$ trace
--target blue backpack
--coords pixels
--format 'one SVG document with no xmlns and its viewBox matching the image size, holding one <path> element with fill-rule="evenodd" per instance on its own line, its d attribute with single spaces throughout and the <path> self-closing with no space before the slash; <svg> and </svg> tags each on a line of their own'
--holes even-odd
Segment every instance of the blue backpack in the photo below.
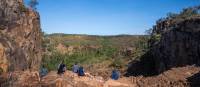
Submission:
<svg viewBox="0 0 200 87">
<path fill-rule="evenodd" d="M 113 70 L 112 73 L 111 78 L 114 80 L 118 80 L 119 78 L 119 72 L 115 70 Z"/>
<path fill-rule="evenodd" d="M 78 75 L 80 76 L 84 76 L 85 75 L 83 67 L 80 67 L 78 71 Z"/>
</svg>

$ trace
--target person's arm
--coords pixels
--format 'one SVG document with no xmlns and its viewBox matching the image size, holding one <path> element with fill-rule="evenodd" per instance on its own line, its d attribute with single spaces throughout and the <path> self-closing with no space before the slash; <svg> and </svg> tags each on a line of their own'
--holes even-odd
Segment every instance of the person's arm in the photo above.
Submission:
<svg viewBox="0 0 200 87">
<path fill-rule="evenodd" d="M 120 79 L 120 72 L 118 70 L 118 76 Z"/>
<path fill-rule="evenodd" d="M 58 64 L 57 68 L 58 70 L 61 64 Z"/>
<path fill-rule="evenodd" d="M 64 65 L 64 71 L 68 70 L 67 69 L 66 65 Z"/>
</svg>

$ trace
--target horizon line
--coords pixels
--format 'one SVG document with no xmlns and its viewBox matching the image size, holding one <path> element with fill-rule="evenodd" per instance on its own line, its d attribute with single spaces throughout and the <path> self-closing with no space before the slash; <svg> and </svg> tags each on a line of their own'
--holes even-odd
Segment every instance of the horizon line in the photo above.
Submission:
<svg viewBox="0 0 200 87">
<path fill-rule="evenodd" d="M 140 35 L 149 35 L 147 34 L 122 34 L 124 33 L 120 34 L 83 34 L 79 33 L 81 34 L 73 33 L 75 34 L 71 33 L 48 33 L 44 32 L 46 36 L 47 35 L 59 34 L 66 35 L 81 35 L 94 36 L 124 36 L 122 35 L 127 36 L 125 35 L 129 36 Z"/>
</svg>

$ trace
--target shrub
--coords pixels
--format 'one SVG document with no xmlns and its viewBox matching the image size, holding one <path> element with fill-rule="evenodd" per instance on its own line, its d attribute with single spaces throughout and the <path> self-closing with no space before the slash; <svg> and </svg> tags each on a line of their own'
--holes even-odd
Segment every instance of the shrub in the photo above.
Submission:
<svg viewBox="0 0 200 87">
<path fill-rule="evenodd" d="M 154 42 L 156 42 L 160 41 L 161 37 L 161 34 L 153 34 L 152 37 L 151 37 Z"/>
<path fill-rule="evenodd" d="M 19 5 L 19 10 L 22 12 L 27 12 L 27 8 L 22 4 Z"/>
<path fill-rule="evenodd" d="M 124 61 L 123 62 L 122 58 L 118 58 L 114 59 L 113 63 L 110 65 L 111 67 L 118 68 L 123 68 L 121 67 L 125 66 Z"/>
</svg>

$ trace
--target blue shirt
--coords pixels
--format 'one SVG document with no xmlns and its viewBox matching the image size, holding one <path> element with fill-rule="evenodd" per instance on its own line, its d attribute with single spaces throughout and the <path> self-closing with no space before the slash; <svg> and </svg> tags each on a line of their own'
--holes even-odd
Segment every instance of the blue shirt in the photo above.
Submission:
<svg viewBox="0 0 200 87">
<path fill-rule="evenodd" d="M 79 67 L 78 65 L 73 65 L 73 71 L 74 73 L 78 73 Z"/>
<path fill-rule="evenodd" d="M 47 75 L 48 71 L 46 68 L 42 68 L 40 72 L 40 76 L 43 77 L 43 76 Z"/>
</svg>

